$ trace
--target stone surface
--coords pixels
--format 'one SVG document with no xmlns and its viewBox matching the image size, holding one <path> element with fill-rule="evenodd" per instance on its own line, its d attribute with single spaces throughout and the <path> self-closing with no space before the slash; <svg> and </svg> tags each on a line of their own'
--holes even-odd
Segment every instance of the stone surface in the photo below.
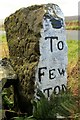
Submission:
<svg viewBox="0 0 80 120">
<path fill-rule="evenodd" d="M 0 60 L 0 71 L 1 75 L 0 73 L 0 79 L 2 83 L 2 85 L 1 89 L 10 87 L 10 85 L 15 84 L 15 83 L 17 80 L 17 76 L 14 70 L 13 71 L 13 67 L 12 67 L 10 62 L 9 59 L 5 58 L 1 59 L 3 60 Z"/>
<path fill-rule="evenodd" d="M 66 90 L 67 78 L 66 70 L 67 64 L 67 51 L 66 38 L 65 25 L 64 16 L 62 12 L 58 6 L 56 5 L 51 5 L 47 4 L 49 5 L 45 5 L 45 13 L 42 21 L 43 27 L 41 30 L 41 37 L 39 41 L 40 51 L 40 56 L 37 70 L 36 77 L 36 84 L 41 91 L 49 98 L 53 91 L 56 95 L 57 94 L 62 90 L 64 91 Z"/>
<path fill-rule="evenodd" d="M 33 97 L 34 92 L 35 74 L 35 66 L 37 66 L 39 58 L 40 53 L 39 52 L 39 46 L 40 32 L 42 24 L 42 18 L 44 13 L 43 9 L 43 5 L 41 6 L 34 6 L 26 8 L 22 8 L 15 13 L 10 16 L 7 19 L 6 17 L 5 24 L 6 35 L 7 39 L 9 48 L 10 57 L 12 64 L 13 68 L 18 76 L 20 83 L 22 87 L 23 94 L 28 98 L 26 99 L 32 99 Z"/>
<path fill-rule="evenodd" d="M 24 113 L 28 113 L 28 115 L 32 115 L 32 107 L 31 103 L 30 103 L 34 96 L 35 82 L 35 67 L 37 66 L 39 59 L 40 52 L 39 51 L 39 46 L 40 32 L 42 25 L 42 18 L 44 13 L 43 6 L 43 5 L 41 6 L 33 6 L 26 8 L 22 8 L 11 15 L 5 19 L 5 27 L 7 40 L 9 49 L 9 53 L 11 62 L 11 64 L 13 67 L 13 68 L 17 75 L 18 79 L 18 83 L 14 85 L 14 106 L 16 111 L 19 111 Z"/>
<path fill-rule="evenodd" d="M 54 4 L 46 4 L 48 5 L 43 5 L 33 6 L 25 8 L 22 8 L 14 13 L 5 19 L 5 27 L 7 40 L 9 48 L 9 52 L 12 66 L 18 76 L 21 88 L 23 95 L 24 96 L 29 100 L 30 100 L 34 97 L 34 93 L 35 87 L 36 89 L 35 83 L 36 81 L 36 86 L 38 83 L 38 87 L 39 87 L 41 91 L 43 91 L 49 87 L 53 88 L 56 86 L 60 86 L 60 89 L 62 84 L 66 85 L 67 79 L 66 71 L 67 59 L 67 51 L 65 29 L 64 17 L 63 14 L 58 6 Z"/>
</svg>

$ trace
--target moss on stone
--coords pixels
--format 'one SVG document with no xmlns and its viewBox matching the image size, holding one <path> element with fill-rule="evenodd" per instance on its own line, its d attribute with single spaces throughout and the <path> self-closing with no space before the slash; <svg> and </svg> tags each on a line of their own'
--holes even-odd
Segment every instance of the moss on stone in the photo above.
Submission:
<svg viewBox="0 0 80 120">
<path fill-rule="evenodd" d="M 18 76 L 21 88 L 21 90 L 24 96 L 25 97 L 29 100 L 31 100 L 32 99 L 34 95 L 35 73 L 35 69 L 38 63 L 40 54 L 39 47 L 39 40 L 41 36 L 40 33 L 42 26 L 42 20 L 44 13 L 44 6 L 42 5 L 39 6 L 37 5 L 25 8 L 22 8 L 16 11 L 16 12 L 5 19 L 5 27 L 7 40 L 9 48 L 9 52 L 12 66 Z"/>
</svg>

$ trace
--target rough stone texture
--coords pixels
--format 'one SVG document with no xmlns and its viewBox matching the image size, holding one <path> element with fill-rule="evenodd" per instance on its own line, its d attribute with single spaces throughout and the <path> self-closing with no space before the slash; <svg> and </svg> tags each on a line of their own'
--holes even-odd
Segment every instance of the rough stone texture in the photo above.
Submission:
<svg viewBox="0 0 80 120">
<path fill-rule="evenodd" d="M 16 111 L 20 111 L 24 113 L 28 112 L 28 115 L 31 115 L 32 113 L 32 106 L 30 102 L 33 97 L 34 97 L 34 93 L 35 85 L 34 87 L 35 81 L 35 69 L 38 63 L 39 59 L 40 52 L 39 51 L 39 46 L 40 32 L 42 25 L 42 18 L 44 14 L 44 7 L 43 5 L 39 6 L 35 6 L 37 5 L 25 8 L 22 8 L 17 11 L 16 12 L 5 19 L 5 28 L 7 40 L 9 48 L 9 52 L 11 63 L 12 66 L 18 77 L 18 82 L 14 87 L 14 106 Z"/>
<path fill-rule="evenodd" d="M 49 5 L 31 6 L 32 7 L 23 8 L 17 11 L 13 14 L 9 16 L 9 17 L 5 19 L 5 26 L 7 41 L 8 41 L 9 51 L 11 62 L 12 65 L 14 70 L 18 76 L 20 88 L 22 96 L 23 96 L 27 99 L 30 100 L 33 98 L 34 94 L 36 76 L 35 75 L 38 67 L 42 67 L 38 65 L 40 58 L 41 53 L 40 49 L 40 45 L 45 48 L 45 52 L 43 52 L 43 54 L 47 53 L 48 49 L 46 46 L 49 44 L 47 42 L 44 46 L 43 44 L 46 43 L 40 38 L 44 39 L 44 37 L 48 37 L 46 31 L 48 30 L 47 28 L 49 27 L 50 30 L 49 30 L 48 35 L 51 35 L 50 38 L 55 32 L 55 36 L 56 35 L 63 33 L 63 34 L 65 33 L 64 30 L 65 30 L 64 25 L 65 27 L 63 20 L 64 18 L 62 17 L 61 19 L 62 14 L 56 5 L 52 4 L 47 4 Z M 64 35 L 62 42 L 60 41 L 59 42 L 61 42 L 60 49 L 62 50 L 61 45 L 65 46 L 65 42 L 64 41 L 65 37 Z M 58 56 L 58 60 L 62 54 L 57 52 L 58 54 L 58 55 L 55 53 L 56 56 Z M 46 56 L 48 57 L 48 64 L 52 58 L 52 56 L 50 60 L 50 56 Z M 40 44 L 40 39 L 43 42 L 41 43 Z M 55 61 L 54 60 L 53 64 L 54 67 Z M 47 65 L 47 62 L 44 61 L 46 65 Z M 61 37 L 60 35 L 60 40 L 61 40 L 61 39 L 63 35 Z M 45 31 L 42 33 L 41 30 Z M 62 57 L 61 56 L 63 62 L 64 61 Z M 46 24 L 46 20 L 48 24 Z M 52 52 L 52 51 L 48 50 L 51 51 L 48 53 Z M 48 26 L 49 24 L 51 26 Z M 61 30 L 58 29 L 62 28 L 61 29 Z M 51 30 L 52 28 L 52 32 Z M 56 32 L 57 30 L 57 34 Z M 53 55 L 54 56 L 54 52 Z M 53 74 L 52 72 L 51 74 Z M 58 14 L 59 13 L 61 14 Z M 55 43 L 56 45 L 56 42 Z M 66 50 L 66 47 L 65 48 Z"/>
<path fill-rule="evenodd" d="M 16 72 L 17 76 L 18 75 L 20 83 L 21 83 L 23 94 L 29 99 L 31 99 L 33 97 L 34 91 L 35 71 L 35 66 L 37 65 L 39 58 L 39 45 L 40 31 L 42 24 L 42 18 L 44 13 L 43 6 L 43 5 L 41 6 L 34 6 L 26 8 L 23 8 L 17 11 L 13 14 L 9 16 L 9 17 L 5 19 L 5 25 L 6 35 L 8 43 L 9 49 L 10 57 L 12 64 L 13 67 Z"/>
</svg>

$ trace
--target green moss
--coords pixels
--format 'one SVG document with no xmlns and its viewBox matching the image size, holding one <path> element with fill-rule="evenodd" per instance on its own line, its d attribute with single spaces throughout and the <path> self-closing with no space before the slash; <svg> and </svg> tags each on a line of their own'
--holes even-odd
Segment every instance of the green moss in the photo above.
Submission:
<svg viewBox="0 0 80 120">
<path fill-rule="evenodd" d="M 31 98 L 32 100 L 34 96 L 35 80 L 35 73 L 36 67 L 39 61 L 40 52 L 39 49 L 39 40 L 41 36 L 40 34 L 42 26 L 42 19 L 44 14 L 43 5 L 39 6 L 34 6 L 26 8 L 21 9 L 17 11 L 13 14 L 9 16 L 9 17 L 5 19 L 5 27 L 7 40 L 9 48 L 10 57 L 12 66 L 16 73 L 18 77 L 19 81 L 20 87 L 16 89 L 20 89 L 21 91 L 22 96 L 28 100 L 31 101 Z"/>
</svg>

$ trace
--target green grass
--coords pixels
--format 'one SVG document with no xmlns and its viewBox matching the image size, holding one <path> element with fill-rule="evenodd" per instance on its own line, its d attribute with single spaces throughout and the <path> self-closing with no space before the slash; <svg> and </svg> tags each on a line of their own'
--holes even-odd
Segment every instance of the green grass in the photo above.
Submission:
<svg viewBox="0 0 80 120">
<path fill-rule="evenodd" d="M 6 36 L 7 35 L 4 34 L 0 35 L 0 42 L 6 42 Z"/>
<path fill-rule="evenodd" d="M 64 22 L 66 23 L 66 29 L 69 30 L 80 30 L 80 21 L 76 20 L 71 20 L 73 21 L 68 21 Z"/>
<path fill-rule="evenodd" d="M 79 76 L 78 75 L 79 71 L 78 67 L 79 63 L 79 57 L 80 49 L 79 44 L 80 46 L 80 40 L 67 40 L 68 50 L 68 65 L 67 69 L 68 79 L 68 86 L 75 95 L 76 95 L 79 93 L 77 92 L 79 88 L 78 86 L 80 83 L 78 80 L 79 80 Z"/>
<path fill-rule="evenodd" d="M 77 62 L 78 58 L 78 40 L 67 40 L 68 50 L 68 61 L 69 63 L 73 62 Z"/>
<path fill-rule="evenodd" d="M 74 26 L 76 25 L 72 26 L 66 26 L 66 29 L 69 30 L 80 30 L 80 26 Z"/>
</svg>

